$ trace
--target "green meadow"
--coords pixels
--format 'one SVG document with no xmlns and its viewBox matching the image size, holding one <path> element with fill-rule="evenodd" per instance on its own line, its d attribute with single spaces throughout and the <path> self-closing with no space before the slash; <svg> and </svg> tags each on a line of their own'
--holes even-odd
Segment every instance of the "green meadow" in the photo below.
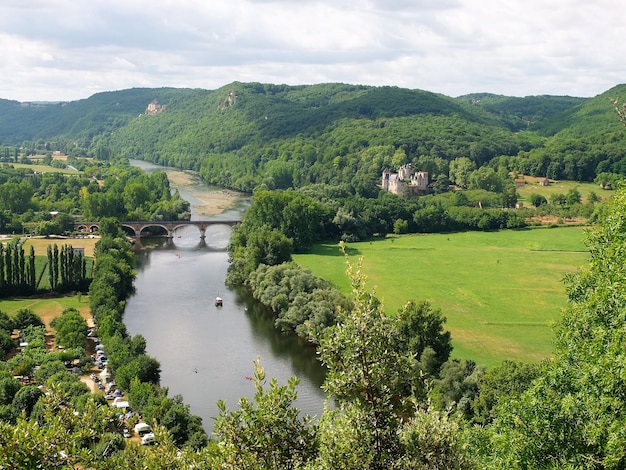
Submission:
<svg viewBox="0 0 626 470">
<path fill-rule="evenodd" d="M 584 244 L 585 231 L 584 227 L 560 227 L 494 232 L 475 232 L 395 236 L 375 241 L 346 244 L 349 261 L 354 265 L 363 257 L 363 271 L 366 275 L 368 287 L 381 299 L 388 314 L 394 314 L 407 300 L 428 301 L 447 318 L 446 326 L 451 331 L 454 349 L 451 357 L 471 360 L 491 367 L 506 359 L 529 362 L 549 357 L 552 351 L 553 326 L 567 302 L 563 277 L 586 267 L 590 256 Z M 344 257 L 336 244 L 316 245 L 312 253 L 294 255 L 295 261 L 315 274 L 332 282 L 348 295 L 350 290 Z"/>
<path fill-rule="evenodd" d="M 583 203 L 587 202 L 592 191 L 601 199 L 607 199 L 613 196 L 614 192 L 601 189 L 598 185 L 594 183 L 570 181 L 565 180 L 559 181 L 552 181 L 549 186 L 540 186 L 539 181 L 543 178 L 531 177 L 524 177 L 526 184 L 516 189 L 519 199 L 523 202 L 526 207 L 531 207 L 531 194 L 538 194 L 543 195 L 549 202 L 553 195 L 558 194 L 566 195 L 570 190 L 574 189 L 579 192 Z"/>
<path fill-rule="evenodd" d="M 15 315 L 20 309 L 29 309 L 38 315 L 49 329 L 51 320 L 60 315 L 65 310 L 69 308 L 73 308 L 79 311 L 87 321 L 90 317 L 89 299 L 88 295 L 75 294 L 56 297 L 40 298 L 41 297 L 0 299 L 0 310 L 11 316 Z"/>
</svg>

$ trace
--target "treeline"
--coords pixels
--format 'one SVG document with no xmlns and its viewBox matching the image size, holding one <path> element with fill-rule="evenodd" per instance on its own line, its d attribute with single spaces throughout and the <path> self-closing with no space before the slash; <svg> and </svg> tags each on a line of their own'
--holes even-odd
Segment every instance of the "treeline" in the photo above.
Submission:
<svg viewBox="0 0 626 470">
<path fill-rule="evenodd" d="M 0 243 L 0 298 L 19 295 L 32 294 L 46 290 L 40 284 L 42 278 L 47 270 L 49 283 L 48 289 L 60 293 L 75 291 L 87 291 L 90 280 L 87 275 L 87 262 L 82 252 L 75 252 L 72 246 L 68 244 L 62 245 L 60 252 L 57 244 L 47 246 L 47 263 L 37 263 L 33 246 L 31 244 L 29 256 L 25 256 L 24 248 L 18 238 L 8 243 Z M 36 271 L 39 264 L 40 270 Z"/>
<path fill-rule="evenodd" d="M 145 353 L 146 343 L 141 335 L 130 337 L 123 322 L 123 315 L 126 299 L 133 293 L 134 269 L 134 255 L 129 244 L 115 219 L 103 219 L 101 223 L 101 238 L 96 245 L 96 266 L 89 292 L 91 313 L 95 323 L 98 336 L 105 348 L 108 360 L 107 367 L 119 388 L 126 391 L 133 410 L 141 415 L 146 422 L 157 424 L 166 428 L 175 446 L 189 446 L 195 449 L 203 447 L 207 444 L 208 438 L 202 426 L 201 418 L 190 413 L 189 406 L 184 404 L 181 396 L 168 397 L 168 389 L 159 387 L 160 377 L 160 363 Z"/>
<path fill-rule="evenodd" d="M 74 230 L 75 215 L 82 215 L 85 220 L 96 221 L 104 217 L 114 217 L 120 220 L 182 220 L 190 218 L 189 203 L 180 197 L 179 192 L 171 190 L 168 179 L 164 172 L 155 172 L 148 174 L 121 161 L 95 162 L 78 157 L 74 163 L 85 173 L 65 174 L 54 172 L 35 173 L 31 171 L 3 166 L 0 170 L 0 232 L 16 233 L 31 232 L 38 235 L 71 234 Z"/>
<path fill-rule="evenodd" d="M 87 291 L 91 279 L 87 278 L 87 263 L 82 251 L 77 251 L 69 244 L 63 244 L 59 252 L 58 246 L 56 244 L 47 246 L 47 266 L 49 277 L 50 288 L 55 291 L 65 292 L 73 290 Z M 31 254 L 34 252 L 31 248 Z"/>
</svg>

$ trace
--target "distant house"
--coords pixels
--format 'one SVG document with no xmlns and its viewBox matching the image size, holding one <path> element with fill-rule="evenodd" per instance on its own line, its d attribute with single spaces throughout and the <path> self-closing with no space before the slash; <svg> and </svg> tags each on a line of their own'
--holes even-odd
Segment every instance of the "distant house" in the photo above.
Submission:
<svg viewBox="0 0 626 470">
<path fill-rule="evenodd" d="M 402 196 L 408 193 L 413 194 L 424 194 L 428 192 L 429 177 L 428 172 L 418 171 L 414 172 L 410 163 L 399 168 L 397 173 L 392 173 L 389 169 L 385 169 L 382 174 L 382 181 L 381 186 L 383 190 Z"/>
</svg>

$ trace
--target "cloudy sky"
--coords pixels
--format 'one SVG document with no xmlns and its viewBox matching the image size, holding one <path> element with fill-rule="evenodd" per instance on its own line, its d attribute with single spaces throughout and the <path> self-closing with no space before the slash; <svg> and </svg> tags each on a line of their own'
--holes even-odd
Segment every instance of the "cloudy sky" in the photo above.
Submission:
<svg viewBox="0 0 626 470">
<path fill-rule="evenodd" d="M 516 96 L 546 94 L 591 97 L 626 81 L 626 2 L 622 0 L 2 0 L 0 7 L 0 98 L 19 100 L 74 100 L 88 97 L 97 92 L 138 87 L 186 87 L 215 89 L 235 81 L 299 84 L 331 82 L 394 86 L 431 91 L 453 96 L 476 92 L 488 92 Z"/>
</svg>

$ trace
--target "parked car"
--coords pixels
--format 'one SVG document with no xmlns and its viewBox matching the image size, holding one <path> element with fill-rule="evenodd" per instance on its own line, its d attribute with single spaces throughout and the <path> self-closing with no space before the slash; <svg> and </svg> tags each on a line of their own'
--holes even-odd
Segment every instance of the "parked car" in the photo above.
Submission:
<svg viewBox="0 0 626 470">
<path fill-rule="evenodd" d="M 147 434 L 153 433 L 153 432 L 151 428 L 148 424 L 144 422 L 140 422 L 135 425 L 134 430 L 137 435 L 141 437 L 142 437 Z"/>
<path fill-rule="evenodd" d="M 153 445 L 157 444 L 157 442 L 154 433 L 151 432 L 146 434 L 141 438 L 141 445 Z"/>
</svg>

